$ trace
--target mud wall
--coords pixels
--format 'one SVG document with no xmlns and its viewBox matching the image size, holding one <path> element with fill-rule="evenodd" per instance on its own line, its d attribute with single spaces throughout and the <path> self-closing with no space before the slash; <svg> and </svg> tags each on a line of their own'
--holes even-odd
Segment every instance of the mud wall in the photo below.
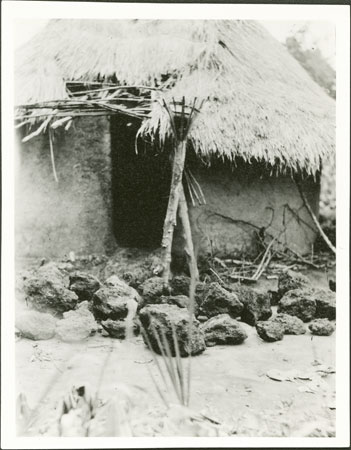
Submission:
<svg viewBox="0 0 351 450">
<path fill-rule="evenodd" d="M 49 139 L 47 134 L 34 138 L 26 143 L 21 143 L 21 136 L 17 135 L 16 194 L 16 257 L 65 257 L 70 251 L 84 255 L 110 253 L 114 248 L 115 244 L 112 232 L 111 215 L 111 172 L 109 120 L 105 118 L 77 118 L 69 130 L 55 132 L 54 150 L 56 167 L 59 183 L 54 180 L 50 156 Z"/>
<path fill-rule="evenodd" d="M 117 248 L 113 232 L 113 210 L 111 178 L 111 140 L 109 119 L 104 118 L 82 118 L 75 121 L 69 131 L 56 132 L 54 146 L 56 168 L 59 182 L 54 181 L 51 162 L 48 135 L 34 138 L 26 143 L 21 143 L 18 135 L 16 182 L 16 257 L 29 257 L 64 258 L 71 250 L 80 255 L 112 253 Z M 258 235 L 269 237 L 278 236 L 280 242 L 303 254 L 309 252 L 316 236 L 316 230 L 291 177 L 287 175 L 272 176 L 265 170 L 256 170 L 255 165 L 242 164 L 232 171 L 228 165 L 218 164 L 209 168 L 199 165 L 197 158 L 191 169 L 202 188 L 206 199 L 206 205 L 189 208 L 196 250 L 199 255 L 236 256 L 255 256 L 260 250 Z M 302 185 L 313 209 L 318 214 L 320 184 L 311 178 L 303 179 Z M 178 228 L 175 234 L 174 253 L 183 253 L 182 231 Z"/>
<path fill-rule="evenodd" d="M 208 254 L 231 257 L 254 256 L 260 251 L 260 240 L 257 235 L 265 236 L 269 239 L 273 236 L 277 236 L 279 241 L 302 254 L 309 253 L 316 236 L 316 230 L 309 214 L 305 207 L 293 180 L 288 175 L 271 176 L 267 173 L 258 173 L 247 165 L 247 171 L 244 167 L 233 171 L 226 169 L 197 169 L 193 170 L 206 198 L 206 205 L 190 207 L 190 214 L 196 251 L 200 255 Z M 319 193 L 320 189 L 319 183 L 310 177 L 302 181 L 303 188 L 314 211 L 318 214 Z M 174 249 L 175 253 L 179 253 L 182 246 L 181 234 L 179 229 L 177 235 L 177 241 Z"/>
</svg>

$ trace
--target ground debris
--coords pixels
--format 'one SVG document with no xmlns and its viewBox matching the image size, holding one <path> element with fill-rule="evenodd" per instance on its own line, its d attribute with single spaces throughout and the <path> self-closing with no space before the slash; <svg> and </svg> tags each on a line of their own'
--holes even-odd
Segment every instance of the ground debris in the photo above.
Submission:
<svg viewBox="0 0 351 450">
<path fill-rule="evenodd" d="M 314 393 L 322 391 L 322 392 L 327 391 L 329 387 L 327 383 L 323 380 L 327 375 L 335 372 L 331 367 L 327 367 L 325 372 L 324 370 L 321 371 L 317 369 L 310 371 L 288 370 L 288 371 L 273 369 L 267 372 L 266 376 L 272 380 L 281 382 L 286 381 L 293 382 L 299 384 L 297 391 L 303 393 Z"/>
<path fill-rule="evenodd" d="M 331 374 L 335 373 L 335 368 L 331 366 L 328 366 L 324 364 L 319 364 L 316 370 L 316 372 L 321 373 L 321 376 L 328 376 L 326 375 Z"/>
<path fill-rule="evenodd" d="M 30 362 L 41 361 L 39 362 L 46 361 L 52 361 L 52 356 L 50 353 L 46 352 L 40 348 L 36 345 L 33 345 L 34 350 L 30 358 Z"/>
<path fill-rule="evenodd" d="M 190 420 L 187 414 L 182 418 L 178 408 L 169 413 L 151 395 L 155 390 L 147 374 L 149 368 L 153 369 L 155 361 L 141 337 L 134 337 L 128 342 L 116 342 L 117 351 L 113 355 L 113 362 L 104 375 L 99 393 L 100 402 L 95 411 L 96 415 L 90 420 L 89 436 L 166 436 L 170 433 L 180 436 L 193 433 L 204 436 L 231 435 L 261 437 L 302 436 L 334 436 L 333 422 L 323 419 L 334 418 L 336 405 L 331 393 L 335 370 L 327 359 L 325 365 L 323 359 L 328 357 L 334 337 L 316 339 L 310 344 L 310 336 L 285 337 L 282 343 L 267 345 L 257 337 L 256 330 L 245 323 L 239 322 L 249 336 L 244 345 L 234 349 L 223 346 L 208 350 L 201 356 L 193 359 L 193 389 L 191 405 L 196 405 L 198 414 L 191 412 Z M 51 341 L 39 343 L 40 348 L 32 346 L 32 342 L 23 339 L 16 345 L 23 359 L 18 361 L 22 386 L 26 387 L 29 400 L 36 399 L 41 393 L 34 380 L 39 379 L 42 384 L 51 377 L 55 366 L 62 374 L 50 395 L 40 409 L 41 417 L 33 427 L 33 435 L 60 436 L 53 425 L 57 417 L 56 411 L 57 393 L 68 391 L 70 381 L 87 377 L 94 386 L 98 376 L 100 360 L 99 356 L 111 351 L 108 344 L 112 340 L 97 334 L 88 341 L 69 347 L 54 337 Z M 130 402 L 116 395 L 115 386 L 116 381 L 141 383 L 150 395 L 148 402 L 139 402 L 137 411 L 130 410 Z M 225 265 L 216 260 L 216 270 L 225 284 L 217 283 L 231 294 L 231 283 L 224 272 L 232 270 L 233 262 L 224 260 Z M 209 278 L 201 279 L 196 297 L 199 306 L 205 300 L 209 285 L 208 281 L 218 281 L 208 274 Z M 266 269 L 267 277 L 275 276 L 291 266 L 272 262 Z M 173 289 L 184 296 L 188 294 L 187 276 L 180 284 L 178 275 L 172 285 Z M 262 278 L 255 287 L 260 294 L 277 285 Z M 74 364 L 62 354 L 69 348 L 79 354 Z M 324 285 L 325 273 L 313 273 L 311 279 Z M 258 267 L 249 262 L 239 261 L 238 265 L 254 270 Z M 85 270 L 84 266 L 77 267 L 78 256 L 72 270 L 66 271 L 74 273 L 78 270 Z M 213 411 L 217 406 L 219 419 L 212 423 Z M 206 403 L 210 405 L 208 414 L 202 414 L 202 409 Z M 167 303 L 173 299 L 173 290 L 167 293 Z M 58 361 L 66 361 L 61 370 L 55 365 Z M 272 403 L 272 411 L 266 411 L 267 401 Z M 104 277 L 95 269 L 94 274 L 103 281 Z M 220 427 L 220 431 L 208 428 L 208 424 Z M 208 320 L 207 316 L 197 316 L 198 320 Z M 230 416 L 230 428 L 224 425 Z M 304 416 L 310 407 L 311 417 Z M 129 412 L 124 417 L 124 404 Z M 179 415 L 181 423 L 173 419 Z M 304 428 L 305 421 L 312 425 Z M 50 407 L 51 415 L 45 416 Z M 289 316 L 294 322 L 297 317 Z M 324 417 L 319 421 L 319 413 Z M 162 296 L 157 298 L 162 303 Z M 228 361 L 236 366 L 229 366 Z M 274 310 L 272 321 L 276 315 Z"/>
<path fill-rule="evenodd" d="M 335 436 L 335 428 L 331 421 L 322 417 L 319 417 L 314 420 L 305 422 L 301 425 L 293 429 L 291 435 L 293 437 L 331 437 Z"/>
<path fill-rule="evenodd" d="M 294 380 L 297 376 L 297 372 L 296 370 L 282 371 L 276 369 L 272 369 L 266 373 L 267 377 L 273 380 L 278 381 L 294 381 Z"/>
</svg>

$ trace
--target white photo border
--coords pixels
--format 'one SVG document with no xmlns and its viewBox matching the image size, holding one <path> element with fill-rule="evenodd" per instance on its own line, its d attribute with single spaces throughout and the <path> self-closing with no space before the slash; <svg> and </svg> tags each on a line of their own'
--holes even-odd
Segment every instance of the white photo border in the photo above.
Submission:
<svg viewBox="0 0 351 450">
<path fill-rule="evenodd" d="M 2 330 L 2 374 L 1 378 L 2 396 L 2 448 L 10 449 L 43 448 L 118 448 L 231 447 L 320 447 L 346 447 L 350 446 L 349 371 L 349 253 L 350 155 L 350 7 L 341 5 L 224 4 L 126 3 L 31 1 L 2 1 L 2 211 Z M 44 20 L 52 18 L 112 18 L 121 19 L 133 18 L 156 19 L 244 19 L 277 21 L 310 20 L 334 22 L 336 29 L 336 51 L 337 97 L 336 101 L 337 121 L 336 125 L 337 171 L 336 183 L 337 203 L 337 268 L 336 272 L 337 290 L 336 368 L 337 397 L 336 404 L 336 438 L 246 438 L 242 437 L 194 438 L 43 438 L 32 438 L 16 437 L 15 431 L 14 294 L 14 130 L 13 122 L 14 90 L 13 62 L 14 58 L 14 21 L 19 20 Z"/>
</svg>

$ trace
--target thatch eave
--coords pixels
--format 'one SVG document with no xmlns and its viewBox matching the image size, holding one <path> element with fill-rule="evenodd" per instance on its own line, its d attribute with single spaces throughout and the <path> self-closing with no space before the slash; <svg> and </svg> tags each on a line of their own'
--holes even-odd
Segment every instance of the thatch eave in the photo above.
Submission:
<svg viewBox="0 0 351 450">
<path fill-rule="evenodd" d="M 90 81 L 116 79 L 122 84 L 163 85 L 166 100 L 185 97 L 190 104 L 194 97 L 206 101 L 189 135 L 195 151 L 204 158 L 216 156 L 233 161 L 238 155 L 247 160 L 256 159 L 294 169 L 303 169 L 313 173 L 319 170 L 321 161 L 333 154 L 335 147 L 335 104 L 276 40 L 258 23 L 251 21 L 134 21 L 56 20 L 49 23 L 43 31 L 18 52 L 16 74 L 16 102 L 21 103 L 67 98 L 66 80 Z M 165 139 L 170 132 L 168 117 L 156 103 L 150 118 L 144 121 L 141 132 Z M 165 75 L 171 75 L 170 81 L 165 79 Z"/>
</svg>

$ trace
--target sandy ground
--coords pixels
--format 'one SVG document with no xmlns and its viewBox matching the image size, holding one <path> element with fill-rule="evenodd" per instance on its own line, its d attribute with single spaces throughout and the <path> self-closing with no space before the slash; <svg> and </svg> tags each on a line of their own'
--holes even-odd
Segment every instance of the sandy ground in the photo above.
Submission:
<svg viewBox="0 0 351 450">
<path fill-rule="evenodd" d="M 258 338 L 255 328 L 243 323 L 248 335 L 244 344 L 233 346 L 218 346 L 206 349 L 204 353 L 191 359 L 192 375 L 190 405 L 192 409 L 228 425 L 233 434 L 244 436 L 333 436 L 335 432 L 335 374 L 317 372 L 322 367 L 335 367 L 335 335 L 328 337 L 313 336 L 308 332 L 299 336 L 284 336 L 283 342 L 267 343 Z M 45 422 L 55 415 L 56 404 L 72 386 L 89 385 L 94 393 L 99 386 L 99 398 L 106 401 L 125 387 L 138 386 L 147 392 L 147 406 L 158 409 L 162 404 L 150 375 L 150 369 L 161 389 L 163 384 L 150 351 L 145 346 L 141 337 L 135 337 L 127 342 L 96 335 L 78 343 L 64 343 L 57 339 L 37 342 L 20 338 L 16 344 L 16 374 L 17 394 L 25 393 L 30 408 L 39 407 L 40 415 L 37 424 L 33 426 L 33 434 L 47 433 Z M 313 381 L 299 378 L 291 381 L 276 381 L 266 375 L 272 371 L 280 371 L 281 376 L 295 370 L 303 378 L 313 377 Z M 319 271 L 306 272 L 314 286 L 327 287 L 330 274 Z M 277 281 L 262 279 L 256 287 L 263 290 L 273 288 Z M 143 391 L 134 390 L 136 397 Z M 171 402 L 172 398 L 168 389 L 167 394 Z"/>
<path fill-rule="evenodd" d="M 243 323 L 249 335 L 244 344 L 236 346 L 218 346 L 207 349 L 202 355 L 192 358 L 191 408 L 204 412 L 212 418 L 232 425 L 234 434 L 250 436 L 278 436 L 305 435 L 324 436 L 333 435 L 335 415 L 334 406 L 334 373 L 325 376 L 320 387 L 312 387 L 312 392 L 300 392 L 312 385 L 308 380 L 276 381 L 269 378 L 266 373 L 273 369 L 279 370 L 283 374 L 293 369 L 305 374 L 317 373 L 318 363 L 334 367 L 334 337 L 321 337 L 309 335 L 285 336 L 283 341 L 272 343 L 263 342 L 257 335 L 255 329 Z M 95 390 L 100 383 L 99 398 L 108 399 L 122 385 L 137 385 L 151 393 L 150 402 L 160 403 L 147 366 L 151 369 L 160 387 L 162 383 L 151 355 L 140 337 L 127 341 L 115 340 L 98 335 L 78 344 L 67 344 L 56 339 L 34 342 L 23 338 L 17 342 L 17 392 L 25 392 L 30 408 L 37 405 L 47 388 L 51 387 L 44 400 L 41 409 L 44 416 L 52 412 L 57 402 L 71 387 L 88 383 Z"/>
</svg>

